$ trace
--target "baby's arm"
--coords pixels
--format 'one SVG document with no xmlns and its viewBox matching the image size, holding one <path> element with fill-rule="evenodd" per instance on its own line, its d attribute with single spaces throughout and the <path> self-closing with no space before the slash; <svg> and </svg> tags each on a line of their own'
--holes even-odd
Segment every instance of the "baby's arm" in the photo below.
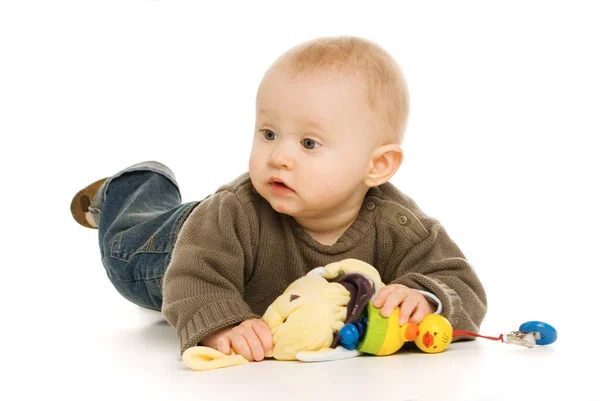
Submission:
<svg viewBox="0 0 600 401">
<path fill-rule="evenodd" d="M 399 264 L 390 274 L 386 274 L 390 284 L 401 284 L 413 289 L 427 291 L 438 297 L 442 303 L 442 313 L 450 322 L 456 330 L 478 331 L 481 323 L 486 313 L 487 303 L 485 291 L 475 272 L 465 258 L 461 251 L 448 235 L 442 226 L 437 221 L 428 230 L 428 235 L 421 241 L 417 243 L 408 251 Z"/>
<path fill-rule="evenodd" d="M 227 190 L 223 190 L 202 201 L 192 212 L 181 229 L 163 282 L 163 313 L 168 322 L 176 329 L 180 342 L 181 352 L 197 344 L 213 333 L 236 325 L 249 319 L 259 319 L 260 315 L 253 312 L 243 298 L 245 278 L 251 273 L 252 265 L 254 259 L 252 243 L 253 234 L 247 213 L 235 194 Z"/>
</svg>

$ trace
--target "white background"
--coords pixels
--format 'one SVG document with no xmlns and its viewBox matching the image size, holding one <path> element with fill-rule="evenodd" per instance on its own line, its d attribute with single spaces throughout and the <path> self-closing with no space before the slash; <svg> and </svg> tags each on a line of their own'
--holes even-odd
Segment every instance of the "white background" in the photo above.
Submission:
<svg viewBox="0 0 600 401">
<path fill-rule="evenodd" d="M 3 308 L 1 336 L 3 376 L 0 399 L 25 400 L 56 396 L 62 399 L 338 399 L 520 399 L 522 395 L 600 400 L 593 372 L 598 362 L 597 290 L 599 205 L 597 144 L 600 133 L 599 14 L 591 2 L 398 2 L 269 2 L 91 1 L 3 2 L 0 6 L 0 117 L 2 189 L 0 216 L 3 225 L 0 294 Z M 79 227 L 69 215 L 72 194 L 87 184 L 139 161 L 158 160 L 174 169 L 185 201 L 199 200 L 246 170 L 254 121 L 254 95 L 264 71 L 280 53 L 301 42 L 321 35 L 361 35 L 380 44 L 401 63 L 409 85 L 412 109 L 405 145 L 405 162 L 392 182 L 415 200 L 425 212 L 439 219 L 473 264 L 488 292 L 489 310 L 481 332 L 490 335 L 509 332 L 527 320 L 544 320 L 558 329 L 559 339 L 552 346 L 523 349 L 484 340 L 457 345 L 436 357 L 409 354 L 317 365 L 269 362 L 205 373 L 187 371 L 179 358 L 176 332 L 156 313 L 143 310 L 122 299 L 107 281 L 100 261 L 96 232 Z"/>
</svg>

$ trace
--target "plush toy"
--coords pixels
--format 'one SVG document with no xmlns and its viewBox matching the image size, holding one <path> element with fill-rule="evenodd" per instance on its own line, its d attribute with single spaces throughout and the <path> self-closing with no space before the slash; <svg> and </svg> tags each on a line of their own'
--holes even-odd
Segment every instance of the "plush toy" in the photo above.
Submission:
<svg viewBox="0 0 600 401">
<path fill-rule="evenodd" d="M 323 361 L 353 357 L 363 353 L 385 355 L 396 352 L 406 341 L 415 341 L 418 337 L 418 328 L 413 324 L 398 326 L 399 308 L 388 318 L 383 318 L 371 304 L 378 290 L 384 286 L 377 271 L 373 266 L 356 259 L 348 259 L 317 268 L 292 283 L 268 308 L 262 318 L 270 328 L 274 343 L 272 357 L 279 360 Z M 227 355 L 208 347 L 196 346 L 186 350 L 182 357 L 187 366 L 195 370 L 205 370 L 237 365 L 248 361 L 240 355 L 233 353 Z M 361 327 L 361 323 L 369 329 L 361 331 L 357 328 L 355 333 L 350 332 L 356 327 Z M 353 340 L 358 346 L 348 346 Z M 370 324 L 363 324 L 369 318 Z"/>
<path fill-rule="evenodd" d="M 521 339 L 534 334 L 527 332 L 513 332 L 507 336 L 508 342 L 501 336 L 497 338 L 487 337 L 464 331 L 454 331 L 447 319 L 437 314 L 428 314 L 419 325 L 412 323 L 398 325 L 400 309 L 396 308 L 388 318 L 382 317 L 379 310 L 372 304 L 378 292 L 384 285 L 377 270 L 373 266 L 356 259 L 348 259 L 315 269 L 292 283 L 268 308 L 262 318 L 270 328 L 273 339 L 273 353 L 269 356 L 279 360 L 296 360 L 310 362 L 336 360 L 354 357 L 364 353 L 375 355 L 389 355 L 398 351 L 408 341 L 413 341 L 422 352 L 438 353 L 446 349 L 455 336 L 475 336 L 517 344 L 531 346 L 531 338 Z M 236 353 L 224 354 L 210 347 L 196 346 L 187 349 L 182 356 L 185 365 L 194 370 L 206 370 L 238 365 L 249 361 Z M 556 340 L 556 330 L 542 322 L 529 322 L 521 326 L 534 327 L 548 338 L 540 340 L 538 331 L 534 343 L 548 344 Z"/>
</svg>

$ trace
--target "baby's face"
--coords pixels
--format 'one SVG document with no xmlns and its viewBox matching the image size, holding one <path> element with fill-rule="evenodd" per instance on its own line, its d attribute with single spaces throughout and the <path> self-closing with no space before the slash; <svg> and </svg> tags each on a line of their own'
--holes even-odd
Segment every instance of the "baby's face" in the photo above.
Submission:
<svg viewBox="0 0 600 401">
<path fill-rule="evenodd" d="M 255 188 L 278 212 L 297 217 L 322 218 L 345 212 L 361 204 L 367 189 L 364 179 L 369 167 L 371 153 L 376 145 L 377 118 L 367 103 L 366 88 L 359 79 L 335 78 L 329 73 L 311 74 L 294 78 L 281 66 L 269 72 L 263 81 L 257 95 L 256 125 L 249 165 L 250 177 Z"/>
</svg>

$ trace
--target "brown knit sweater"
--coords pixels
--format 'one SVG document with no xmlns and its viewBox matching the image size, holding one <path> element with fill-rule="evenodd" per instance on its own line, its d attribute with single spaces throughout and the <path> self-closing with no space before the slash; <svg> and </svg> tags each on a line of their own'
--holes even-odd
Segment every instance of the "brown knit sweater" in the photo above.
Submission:
<svg viewBox="0 0 600 401">
<path fill-rule="evenodd" d="M 484 288 L 463 254 L 438 221 L 424 214 L 413 201 L 389 183 L 369 189 L 357 218 L 336 243 L 330 246 L 321 244 L 310 237 L 290 216 L 278 213 L 254 190 L 247 172 L 199 203 L 182 226 L 164 280 L 163 315 L 178 333 L 182 352 L 216 331 L 251 318 L 260 318 L 267 308 L 291 282 L 317 267 L 348 258 L 361 259 L 377 268 L 384 283 L 398 283 L 435 294 L 442 302 L 442 315 L 448 318 L 455 330 L 477 331 L 485 315 L 487 306 Z"/>
</svg>

